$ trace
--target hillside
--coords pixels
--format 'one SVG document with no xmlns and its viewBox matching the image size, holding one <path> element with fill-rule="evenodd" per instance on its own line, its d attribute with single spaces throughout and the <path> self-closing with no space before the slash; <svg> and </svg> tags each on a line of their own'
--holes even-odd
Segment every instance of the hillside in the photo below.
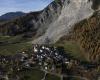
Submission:
<svg viewBox="0 0 100 80">
<path fill-rule="evenodd" d="M 64 3 L 58 2 L 52 2 L 51 4 L 47 6 L 44 10 L 40 11 L 34 12 L 29 13 L 24 16 L 22 16 L 18 18 L 14 19 L 10 21 L 5 22 L 0 24 L 0 34 L 3 35 L 11 35 L 9 36 L 13 35 L 16 35 L 26 33 L 32 33 L 38 35 L 42 35 L 45 31 L 47 27 L 48 29 L 48 24 L 52 23 L 55 19 L 56 20 L 59 15 L 61 11 L 62 5 Z"/>
<path fill-rule="evenodd" d="M 12 20 L 1 23 L 0 24 L 0 54 L 11 55 L 21 51 L 26 50 L 32 47 L 32 45 L 31 41 L 37 37 L 41 35 L 45 32 L 48 27 L 48 23 L 49 24 L 55 20 L 57 19 L 57 18 L 60 14 L 62 8 L 62 4 L 64 3 L 58 2 L 52 2 L 51 4 L 47 6 L 44 10 L 35 12 L 32 12 L 25 15 Z"/>
<path fill-rule="evenodd" d="M 63 36 L 67 34 L 68 36 L 69 31 L 71 31 L 76 23 L 82 24 L 81 23 L 85 22 L 84 21 L 85 18 L 86 20 L 92 16 L 98 9 L 99 12 L 99 5 L 100 1 L 98 0 L 90 0 L 82 1 L 84 0 L 79 0 L 79 2 L 78 2 L 75 0 L 74 1 L 72 0 L 66 1 L 68 0 L 58 0 L 60 1 L 55 1 L 53 2 L 49 5 L 43 10 L 41 11 L 28 13 L 27 15 L 20 17 L 17 18 L 10 21 L 5 22 L 0 24 L 0 31 L 1 39 L 1 43 L 13 43 L 14 44 L 9 47 L 13 48 L 11 46 L 15 47 L 15 51 L 18 45 L 23 46 L 20 44 L 20 40 L 25 43 L 25 45 L 30 42 L 35 43 L 42 44 L 46 43 L 46 39 L 48 38 L 49 43 L 54 43 L 60 39 Z M 74 46 L 72 41 L 71 43 L 67 45 L 66 44 L 67 51 L 68 51 L 72 53 L 72 55 L 76 55 L 74 56 L 78 58 L 80 57 L 81 58 L 83 55 L 79 54 L 81 53 L 85 54 L 83 53 L 85 52 L 80 50 L 83 45 L 80 48 L 80 44 L 79 47 L 76 43 Z M 89 58 L 90 56 L 85 55 L 86 56 L 85 58 L 89 60 L 97 59 L 95 60 L 98 61 L 99 56 L 96 58 L 96 54 L 100 53 L 96 51 L 92 53 L 89 50 L 89 54 L 94 54 L 95 56 L 92 56 L 91 59 Z M 9 50 L 5 51 L 5 48 L 2 53 L 7 53 L 7 51 L 8 51 L 12 49 L 7 49 Z M 10 41 L 9 38 L 4 38 L 7 36 L 9 36 L 11 37 Z M 4 41 L 2 42 L 2 36 L 6 36 L 3 38 Z M 88 44 L 90 45 L 92 42 L 91 40 Z M 4 47 L 2 45 L 1 49 L 3 49 L 5 46 L 4 44 Z M 95 33 L 91 30 L 92 31 L 91 34 L 93 34 Z M 95 37 L 97 37 L 96 33 L 94 36 Z M 88 36 L 90 36 L 91 38 L 90 32 Z M 68 45 L 72 46 L 69 48 L 67 46 L 70 46 Z M 10 46 L 6 45 L 7 48 Z M 99 30 L 97 34 L 99 35 Z M 74 37 L 78 35 L 73 35 Z M 75 30 L 76 29 L 77 27 L 75 26 Z M 83 42 L 85 41 L 84 37 L 83 40 L 84 38 Z M 99 41 L 99 38 L 96 39 Z M 94 25 L 96 26 L 96 22 Z M 81 34 L 81 32 L 77 32 L 79 33 Z M 88 41 L 87 38 L 86 39 L 86 41 Z M 89 47 L 85 47 L 86 49 Z M 80 43 L 81 45 L 81 42 L 77 42 Z M 96 46 L 97 48 L 97 45 L 93 45 Z M 100 21 L 98 20 L 97 20 L 98 22 Z M 96 13 L 95 15 L 97 16 Z M 79 22 L 82 21 L 84 22 Z M 91 22 L 90 25 L 92 24 Z M 79 35 L 81 36 L 83 35 Z M 33 38 L 33 42 L 32 40 Z M 21 48 L 23 48 L 22 46 Z M 78 51 L 79 49 L 80 51 Z M 78 55 L 79 57 L 77 57 Z"/>
<path fill-rule="evenodd" d="M 79 22 L 84 19 L 89 17 L 92 16 L 92 15 L 94 11 L 91 7 L 92 7 L 92 1 L 84 0 L 86 1 L 81 0 L 77 1 L 78 0 L 65 0 L 64 4 L 62 8 L 61 13 L 57 19 L 55 21 L 48 25 L 49 26 L 44 34 L 45 35 L 43 35 L 32 42 L 34 43 L 38 43 L 42 44 L 45 43 L 45 39 L 48 37 L 50 41 L 50 43 L 54 43 L 62 37 L 62 36 L 67 34 L 73 25 Z"/>
<path fill-rule="evenodd" d="M 87 19 L 86 19 L 78 24 L 76 24 L 73 30 L 73 32 L 71 36 L 74 38 L 72 39 L 74 39 L 79 43 L 81 48 L 84 49 L 84 53 L 88 60 L 89 58 L 90 62 L 92 60 L 94 62 L 98 62 L 96 61 L 100 62 L 100 12 L 95 12 L 93 16 L 91 18 Z"/>
<path fill-rule="evenodd" d="M 23 16 L 26 14 L 22 12 L 10 12 L 8 13 L 7 13 L 3 15 L 0 16 L 0 21 L 5 21 L 13 19 L 18 17 Z"/>
<path fill-rule="evenodd" d="M 86 1 L 81 0 L 77 1 L 77 0 L 56 0 L 53 2 L 45 8 L 45 9 L 41 11 L 28 13 L 27 15 L 14 19 L 13 20 L 1 23 L 0 24 L 0 35 L 8 35 L 13 36 L 22 34 L 26 34 L 29 35 L 29 33 L 32 37 L 33 35 L 38 39 L 34 40 L 33 39 L 33 43 L 45 43 L 45 39 L 48 37 L 50 39 L 51 43 L 55 43 L 58 39 L 64 35 L 66 35 L 74 24 L 75 24 L 86 18 L 90 17 L 95 11 L 96 10 L 100 7 L 99 6 L 100 1 L 98 0 L 84 0 Z"/>
<path fill-rule="evenodd" d="M 100 0 L 55 0 L 45 8 L 43 10 L 35 12 L 31 12 L 24 15 L 8 21 L 0 22 L 0 80 L 99 80 L 100 78 Z"/>
<path fill-rule="evenodd" d="M 80 48 L 83 52 L 80 53 L 84 55 L 82 56 L 86 56 L 84 57 L 89 61 L 96 62 L 100 62 L 100 44 L 99 46 L 100 42 L 100 17 L 99 15 L 100 11 L 96 12 L 90 17 L 91 18 L 85 19 L 82 21 L 76 24 L 75 25 L 70 32 L 69 35 L 65 36 L 62 37 L 61 40 L 58 41 L 61 43 L 64 41 L 65 43 L 70 40 L 73 41 L 74 41 L 78 44 Z"/>
</svg>

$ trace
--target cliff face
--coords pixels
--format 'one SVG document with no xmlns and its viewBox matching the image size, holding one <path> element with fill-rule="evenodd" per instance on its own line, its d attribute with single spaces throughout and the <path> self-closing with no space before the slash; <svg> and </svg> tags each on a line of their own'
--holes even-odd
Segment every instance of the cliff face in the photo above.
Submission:
<svg viewBox="0 0 100 80">
<path fill-rule="evenodd" d="M 42 44 L 40 43 L 45 43 L 46 38 L 48 37 L 49 41 L 51 41 L 51 43 L 55 43 L 56 41 L 60 39 L 60 37 L 61 37 L 69 32 L 69 31 L 72 27 L 70 26 L 72 26 L 76 23 L 86 18 L 88 18 L 93 14 L 94 10 L 92 8 L 93 3 L 92 1 L 84 0 L 85 1 L 81 0 L 65 0 L 63 7 L 61 11 L 61 13 L 57 19 L 49 25 L 48 24 L 48 28 L 44 34 L 45 35 L 43 35 L 37 39 L 32 42 L 34 43 L 38 43 Z"/>
</svg>

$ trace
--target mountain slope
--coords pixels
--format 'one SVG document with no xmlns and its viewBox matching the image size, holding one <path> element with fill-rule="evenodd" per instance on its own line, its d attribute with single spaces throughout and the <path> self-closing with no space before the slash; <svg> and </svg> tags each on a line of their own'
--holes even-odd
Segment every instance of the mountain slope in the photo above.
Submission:
<svg viewBox="0 0 100 80">
<path fill-rule="evenodd" d="M 100 1 L 98 0 L 84 0 L 86 1 L 80 0 L 58 0 L 60 1 L 53 2 L 43 10 L 42 11 L 34 12 L 28 14 L 19 18 L 15 19 L 12 20 L 5 23 L 1 23 L 0 26 L 0 34 L 3 35 L 15 35 L 27 33 L 31 33 L 37 37 L 39 37 L 38 39 L 34 40 L 33 43 L 45 43 L 45 39 L 48 37 L 50 39 L 51 43 L 53 43 L 57 41 L 61 37 L 66 34 L 67 34 L 71 27 L 71 26 L 80 21 L 91 16 L 92 15 L 94 11 L 93 9 L 96 9 L 100 6 L 96 5 L 94 5 Z M 40 37 L 38 36 L 42 36 Z"/>
<path fill-rule="evenodd" d="M 96 12 L 95 12 L 92 17 L 89 18 L 84 20 L 79 23 L 78 23 L 75 25 L 70 33 L 70 37 L 69 40 L 70 38 L 78 43 L 79 43 L 81 48 L 84 52 L 85 57 L 90 61 L 98 63 L 96 62 L 99 62 L 100 64 L 100 11 Z M 67 38 L 67 37 L 68 36 L 64 37 Z"/>
<path fill-rule="evenodd" d="M 87 1 L 89 0 L 82 1 L 84 0 L 79 0 L 79 2 L 78 2 L 75 0 L 66 0 L 64 5 L 61 11 L 61 13 L 57 20 L 51 24 L 50 23 L 49 27 L 44 34 L 45 35 L 43 35 L 37 39 L 33 41 L 33 43 L 37 43 L 39 44 L 43 43 L 42 44 L 47 42 L 47 38 L 49 39 L 48 42 L 51 43 L 55 43 L 57 41 L 63 36 L 67 34 L 67 36 L 72 29 L 73 31 L 73 33 L 76 33 L 71 35 L 71 36 L 76 37 L 72 39 L 77 41 L 74 42 L 77 42 L 82 50 L 84 55 L 87 59 L 89 61 L 98 63 L 99 61 L 100 63 L 100 49 L 99 51 L 100 47 L 99 43 L 100 41 L 100 11 L 99 13 L 100 9 L 100 1 L 98 0 L 93 0 Z M 77 23 L 79 23 L 78 26 L 79 27 L 75 26 L 78 24 Z M 85 21 L 84 23 L 84 19 L 86 19 Z M 75 28 L 74 31 L 73 28 L 74 28 Z M 84 25 L 84 29 L 83 27 Z M 81 52 L 80 54 L 82 54 Z"/>
<path fill-rule="evenodd" d="M 36 12 L 33 12 L 21 17 L 4 23 L 0 24 L 0 35 L 11 35 L 9 36 L 21 35 L 21 34 L 29 36 L 34 37 L 34 41 L 33 39 L 32 43 L 45 44 L 47 42 L 51 43 L 55 43 L 57 41 L 62 37 L 65 35 L 68 35 L 71 30 L 73 29 L 75 24 L 79 23 L 79 30 L 76 26 L 74 27 L 78 29 L 72 32 L 76 32 L 77 33 L 73 34 L 72 33 L 73 37 L 77 37 L 78 36 L 80 38 L 75 38 L 82 48 L 82 49 L 88 53 L 84 55 L 91 61 L 93 61 L 93 59 L 95 59 L 94 62 L 99 61 L 99 49 L 100 45 L 98 45 L 100 40 L 100 38 L 98 36 L 100 35 L 99 26 L 99 24 L 97 27 L 97 23 L 99 22 L 100 17 L 96 18 L 98 21 L 98 22 L 96 21 L 93 27 L 87 26 L 87 27 L 85 28 L 90 27 L 90 31 L 89 29 L 88 32 L 84 32 L 83 30 L 83 33 L 80 31 L 81 23 L 84 23 L 81 25 L 86 26 L 84 20 L 85 19 L 89 19 L 88 21 L 90 22 L 89 25 L 93 24 L 91 22 L 91 16 L 93 16 L 95 12 L 100 10 L 100 0 L 77 0 L 60 0 L 56 2 L 53 2 L 44 9 L 44 10 Z M 85 37 L 82 37 L 83 42 L 79 41 L 81 40 L 80 37 L 83 36 Z M 97 28 L 94 32 L 94 27 Z M 97 38 L 95 42 L 95 39 L 92 38 Z M 80 30 L 77 32 L 75 31 Z M 100 12 L 97 13 L 100 14 Z M 80 36 L 78 35 L 79 33 L 80 35 Z M 87 44 L 82 44 L 85 43 Z M 95 15 L 97 15 L 96 13 Z M 83 22 L 81 22 L 82 20 Z M 92 27 L 93 29 L 91 29 Z M 92 36 L 93 34 L 93 37 Z M 96 43 L 96 46 L 95 44 Z M 86 49 L 88 50 L 85 50 Z"/>
<path fill-rule="evenodd" d="M 10 12 L 8 13 L 7 13 L 3 15 L 0 16 L 0 21 L 5 21 L 13 19 L 24 15 L 26 14 L 22 12 Z"/>
<path fill-rule="evenodd" d="M 61 11 L 62 5 L 64 3 L 60 2 L 55 3 L 57 2 L 52 2 L 49 6 L 48 4 L 48 8 L 47 6 L 44 10 L 36 12 L 33 12 L 19 18 L 9 21 L 5 23 L 1 23 L 0 26 L 0 34 L 3 35 L 14 35 L 26 33 L 28 32 L 29 33 L 34 33 L 38 36 L 43 34 L 48 27 L 48 25 L 54 21 L 55 20 L 56 20 L 59 15 Z"/>
<path fill-rule="evenodd" d="M 72 26 L 76 23 L 82 20 L 91 16 L 92 16 L 92 15 L 94 11 L 91 7 L 92 7 L 92 1 L 84 0 L 86 1 L 80 0 L 76 1 L 78 0 L 65 0 L 63 7 L 61 11 L 61 13 L 57 19 L 58 20 L 56 20 L 52 23 L 49 25 L 48 24 L 49 28 L 46 30 L 45 34 L 40 37 L 34 41 L 32 42 L 34 43 L 38 43 L 42 44 L 40 43 L 45 43 L 45 39 L 48 37 L 50 39 L 51 43 L 55 43 L 58 39 L 59 41 L 59 38 L 68 33 L 71 28 L 71 26 Z"/>
</svg>

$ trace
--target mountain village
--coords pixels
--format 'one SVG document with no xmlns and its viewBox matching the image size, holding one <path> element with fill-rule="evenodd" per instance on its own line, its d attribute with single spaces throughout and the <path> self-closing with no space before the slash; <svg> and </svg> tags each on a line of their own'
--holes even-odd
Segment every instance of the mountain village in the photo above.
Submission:
<svg viewBox="0 0 100 80">
<path fill-rule="evenodd" d="M 21 77 L 20 79 L 19 74 L 22 70 L 31 69 L 35 68 L 40 70 L 44 72 L 45 72 L 45 76 L 40 80 L 45 80 L 45 77 L 47 73 L 54 75 L 58 75 L 58 76 L 62 75 L 66 77 L 68 75 L 73 75 L 74 73 L 73 71 L 73 74 L 70 73 L 70 69 L 74 69 L 75 67 L 75 75 L 80 76 L 81 73 L 80 71 L 84 70 L 85 68 L 85 72 L 81 72 L 83 73 L 84 73 L 86 74 L 82 75 L 81 76 L 85 77 L 89 70 L 88 69 L 88 68 L 91 69 L 97 66 L 93 64 L 89 66 L 89 65 L 83 67 L 84 63 L 83 65 L 80 61 L 73 59 L 71 59 L 65 52 L 63 48 L 64 47 L 55 47 L 47 45 L 39 45 L 35 44 L 34 46 L 33 44 L 32 53 L 30 54 L 26 54 L 28 53 L 24 51 L 22 52 L 14 54 L 16 55 L 10 56 L 6 56 L 0 55 L 0 80 L 21 80 Z M 16 75 L 13 74 L 17 73 L 16 74 Z M 91 76 L 91 71 L 90 74 Z M 78 67 L 78 71 L 77 69 Z"/>
</svg>

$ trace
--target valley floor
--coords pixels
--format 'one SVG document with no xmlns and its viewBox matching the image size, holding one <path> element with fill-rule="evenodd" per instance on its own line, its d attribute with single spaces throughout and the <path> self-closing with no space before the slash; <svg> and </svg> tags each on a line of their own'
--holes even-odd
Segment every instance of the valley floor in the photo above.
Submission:
<svg viewBox="0 0 100 80">
<path fill-rule="evenodd" d="M 72 80 L 92 80 L 96 79 L 97 76 L 96 75 L 98 72 L 95 70 L 97 69 L 99 65 L 97 64 L 93 64 L 85 62 L 80 61 L 77 59 L 71 57 L 73 56 L 68 56 L 70 55 L 66 53 L 63 47 L 57 47 L 49 45 L 33 45 L 31 51 L 23 51 L 19 53 L 13 54 L 13 56 L 9 55 L 9 56 L 4 55 L 0 55 L 0 77 L 2 79 L 9 80 L 7 79 L 14 80 L 46 80 L 67 80 L 65 79 Z M 70 48 L 74 48 L 71 50 L 74 50 L 75 46 Z M 67 43 L 65 44 L 70 46 L 68 42 L 68 45 Z M 72 42 L 69 43 L 72 44 Z M 58 46 L 57 44 L 56 46 Z"/>
</svg>

